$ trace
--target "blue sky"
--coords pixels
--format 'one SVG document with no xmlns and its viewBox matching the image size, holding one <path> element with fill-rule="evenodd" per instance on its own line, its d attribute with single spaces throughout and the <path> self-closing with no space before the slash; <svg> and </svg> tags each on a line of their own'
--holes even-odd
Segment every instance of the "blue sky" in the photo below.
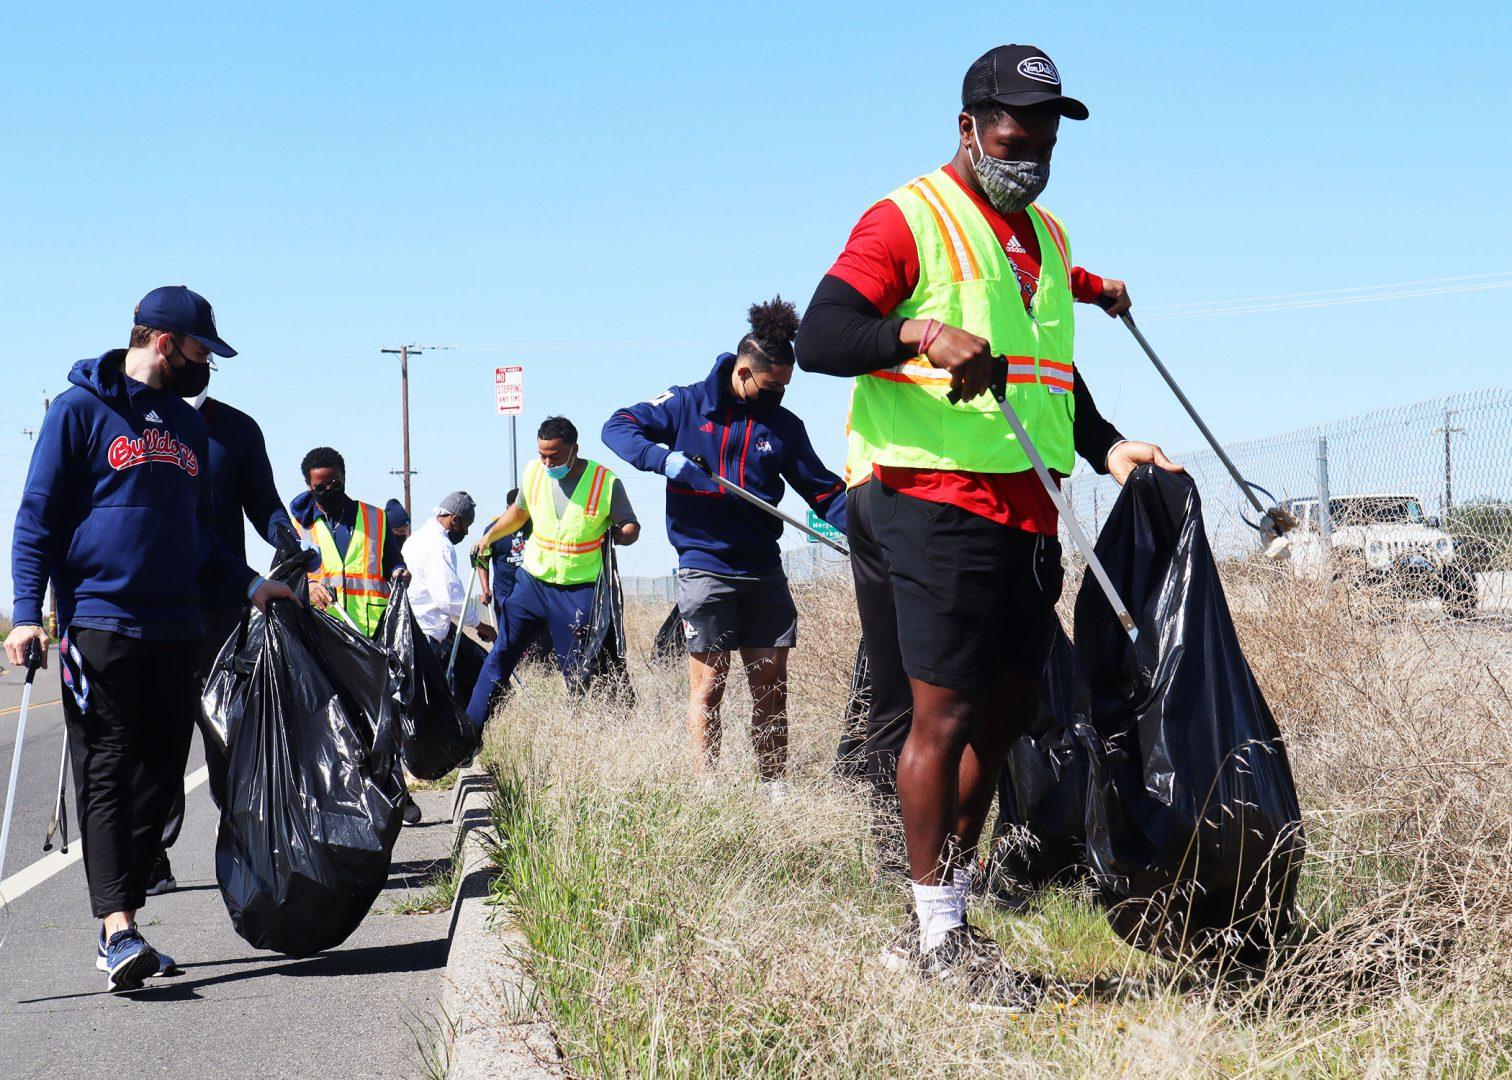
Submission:
<svg viewBox="0 0 1512 1080">
<path fill-rule="evenodd" d="M 1175 305 L 1512 271 L 1512 141 L 1505 136 L 1512 20 L 1504 4 L 1144 4 L 1111 11 L 1094 5 L 774 3 L 748 6 L 396 5 L 12 5 L 6 13 L 0 192 L 7 256 L 0 265 L 7 342 L 0 360 L 0 545 L 6 548 L 43 393 L 62 391 L 72 361 L 124 344 L 133 302 L 156 284 L 187 283 L 213 300 L 223 333 L 243 354 L 223 364 L 211 390 L 261 420 L 285 496 L 299 490 L 298 460 L 309 446 L 327 442 L 345 451 L 353 494 L 377 501 L 398 493 L 398 364 L 377 350 L 407 341 L 461 345 L 414 362 L 411 392 L 416 501 L 422 508 L 459 486 L 497 510 L 508 486 L 506 423 L 492 415 L 491 369 L 510 362 L 527 366 L 526 435 L 550 411 L 576 419 L 589 455 L 602 454 L 596 430 L 614 407 L 704 376 L 715 354 L 739 340 L 747 304 L 777 292 L 804 304 L 867 204 L 951 155 L 961 74 L 990 45 L 1030 41 L 1048 50 L 1093 118 L 1064 126 L 1045 203 L 1067 222 L 1078 263 L 1127 280 L 1151 338 L 1219 432 L 1234 440 L 1465 388 L 1512 382 L 1507 288 L 1208 318 L 1155 319 Z M 1178 450 L 1197 446 L 1196 432 L 1119 327 L 1085 309 L 1077 357 L 1101 404 L 1127 432 Z M 800 373 L 788 397 L 825 457 L 840 466 L 846 386 Z M 624 556 L 626 573 L 660 574 L 673 567 L 656 477 L 627 477 L 648 536 Z M 2 560 L 0 605 L 9 608 L 8 559 Z"/>
</svg>

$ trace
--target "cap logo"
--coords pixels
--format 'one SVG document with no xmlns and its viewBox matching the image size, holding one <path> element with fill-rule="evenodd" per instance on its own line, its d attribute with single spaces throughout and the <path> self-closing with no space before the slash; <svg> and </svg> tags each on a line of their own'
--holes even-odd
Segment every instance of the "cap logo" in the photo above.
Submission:
<svg viewBox="0 0 1512 1080">
<path fill-rule="evenodd" d="M 1047 57 L 1028 57 L 1018 63 L 1017 69 L 1020 74 L 1032 80 L 1056 86 L 1060 86 L 1060 79 L 1058 71 L 1052 61 Z"/>
</svg>

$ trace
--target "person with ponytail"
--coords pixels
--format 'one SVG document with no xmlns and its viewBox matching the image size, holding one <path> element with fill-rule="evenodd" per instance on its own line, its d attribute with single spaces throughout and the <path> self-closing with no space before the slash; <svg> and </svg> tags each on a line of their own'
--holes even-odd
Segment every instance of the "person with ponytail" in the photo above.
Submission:
<svg viewBox="0 0 1512 1080">
<path fill-rule="evenodd" d="M 732 652 L 739 650 L 754 700 L 751 729 L 763 791 L 774 800 L 787 798 L 787 653 L 797 642 L 797 616 L 779 553 L 782 522 L 732 495 L 710 479 L 693 459 L 700 456 L 713 472 L 776 507 L 790 485 L 827 523 L 845 529 L 845 484 L 816 455 L 802 421 L 780 403 L 796 365 L 793 344 L 800 320 L 795 306 L 779 296 L 749 308 L 749 329 L 733 352 L 722 353 L 703 381 L 670 388 L 640 403 L 616 410 L 603 426 L 602 442 L 637 469 L 666 476 L 667 533 L 679 556 L 677 599 L 689 649 L 690 696 L 687 720 L 695 770 L 703 774 L 717 765 L 721 737 L 720 707 Z"/>
</svg>

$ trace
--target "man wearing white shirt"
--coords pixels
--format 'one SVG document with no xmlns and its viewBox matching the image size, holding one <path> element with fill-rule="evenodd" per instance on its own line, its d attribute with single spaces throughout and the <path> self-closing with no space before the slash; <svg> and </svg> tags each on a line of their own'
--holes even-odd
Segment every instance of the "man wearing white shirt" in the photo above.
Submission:
<svg viewBox="0 0 1512 1080">
<path fill-rule="evenodd" d="M 409 598 L 416 621 L 439 655 L 447 656 L 454 621 L 465 628 L 474 628 L 481 640 L 490 641 L 495 637 L 494 628 L 480 621 L 476 605 L 465 610 L 466 584 L 459 571 L 455 545 L 464 539 L 475 519 L 475 502 L 466 492 L 456 491 L 445 497 L 432 514 L 405 543 L 405 561 L 411 575 Z"/>
</svg>

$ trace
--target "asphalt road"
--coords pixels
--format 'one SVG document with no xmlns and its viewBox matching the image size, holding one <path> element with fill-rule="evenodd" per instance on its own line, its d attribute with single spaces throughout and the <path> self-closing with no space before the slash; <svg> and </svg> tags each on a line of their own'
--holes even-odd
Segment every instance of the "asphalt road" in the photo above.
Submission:
<svg viewBox="0 0 1512 1080">
<path fill-rule="evenodd" d="M 434 1033 L 448 946 L 449 913 L 402 916 L 391 912 L 396 899 L 421 888 L 434 862 L 448 855 L 447 792 L 418 793 L 426 821 L 401 832 L 387 889 L 361 927 L 338 949 L 299 961 L 255 950 L 235 935 L 214 880 L 215 809 L 203 784 L 189 795 L 184 830 L 171 854 L 178 891 L 149 899 L 139 918 L 143 933 L 154 946 L 173 955 L 185 973 L 174 979 L 153 979 L 136 995 L 109 995 L 93 962 L 98 923 L 90 916 L 82 864 L 75 862 L 12 901 L 0 920 L 0 1074 L 6 1077 L 311 1077 L 413 1077 L 423 1074 L 417 1041 Z M 41 844 L 55 795 L 63 726 L 55 659 L 38 677 L 23 747 L 22 767 L 4 875 L 9 879 L 42 857 Z M 8 776 L 20 702 L 20 672 L 0 674 L 0 786 Z M 191 774 L 204 764 L 197 743 L 188 761 Z"/>
</svg>

